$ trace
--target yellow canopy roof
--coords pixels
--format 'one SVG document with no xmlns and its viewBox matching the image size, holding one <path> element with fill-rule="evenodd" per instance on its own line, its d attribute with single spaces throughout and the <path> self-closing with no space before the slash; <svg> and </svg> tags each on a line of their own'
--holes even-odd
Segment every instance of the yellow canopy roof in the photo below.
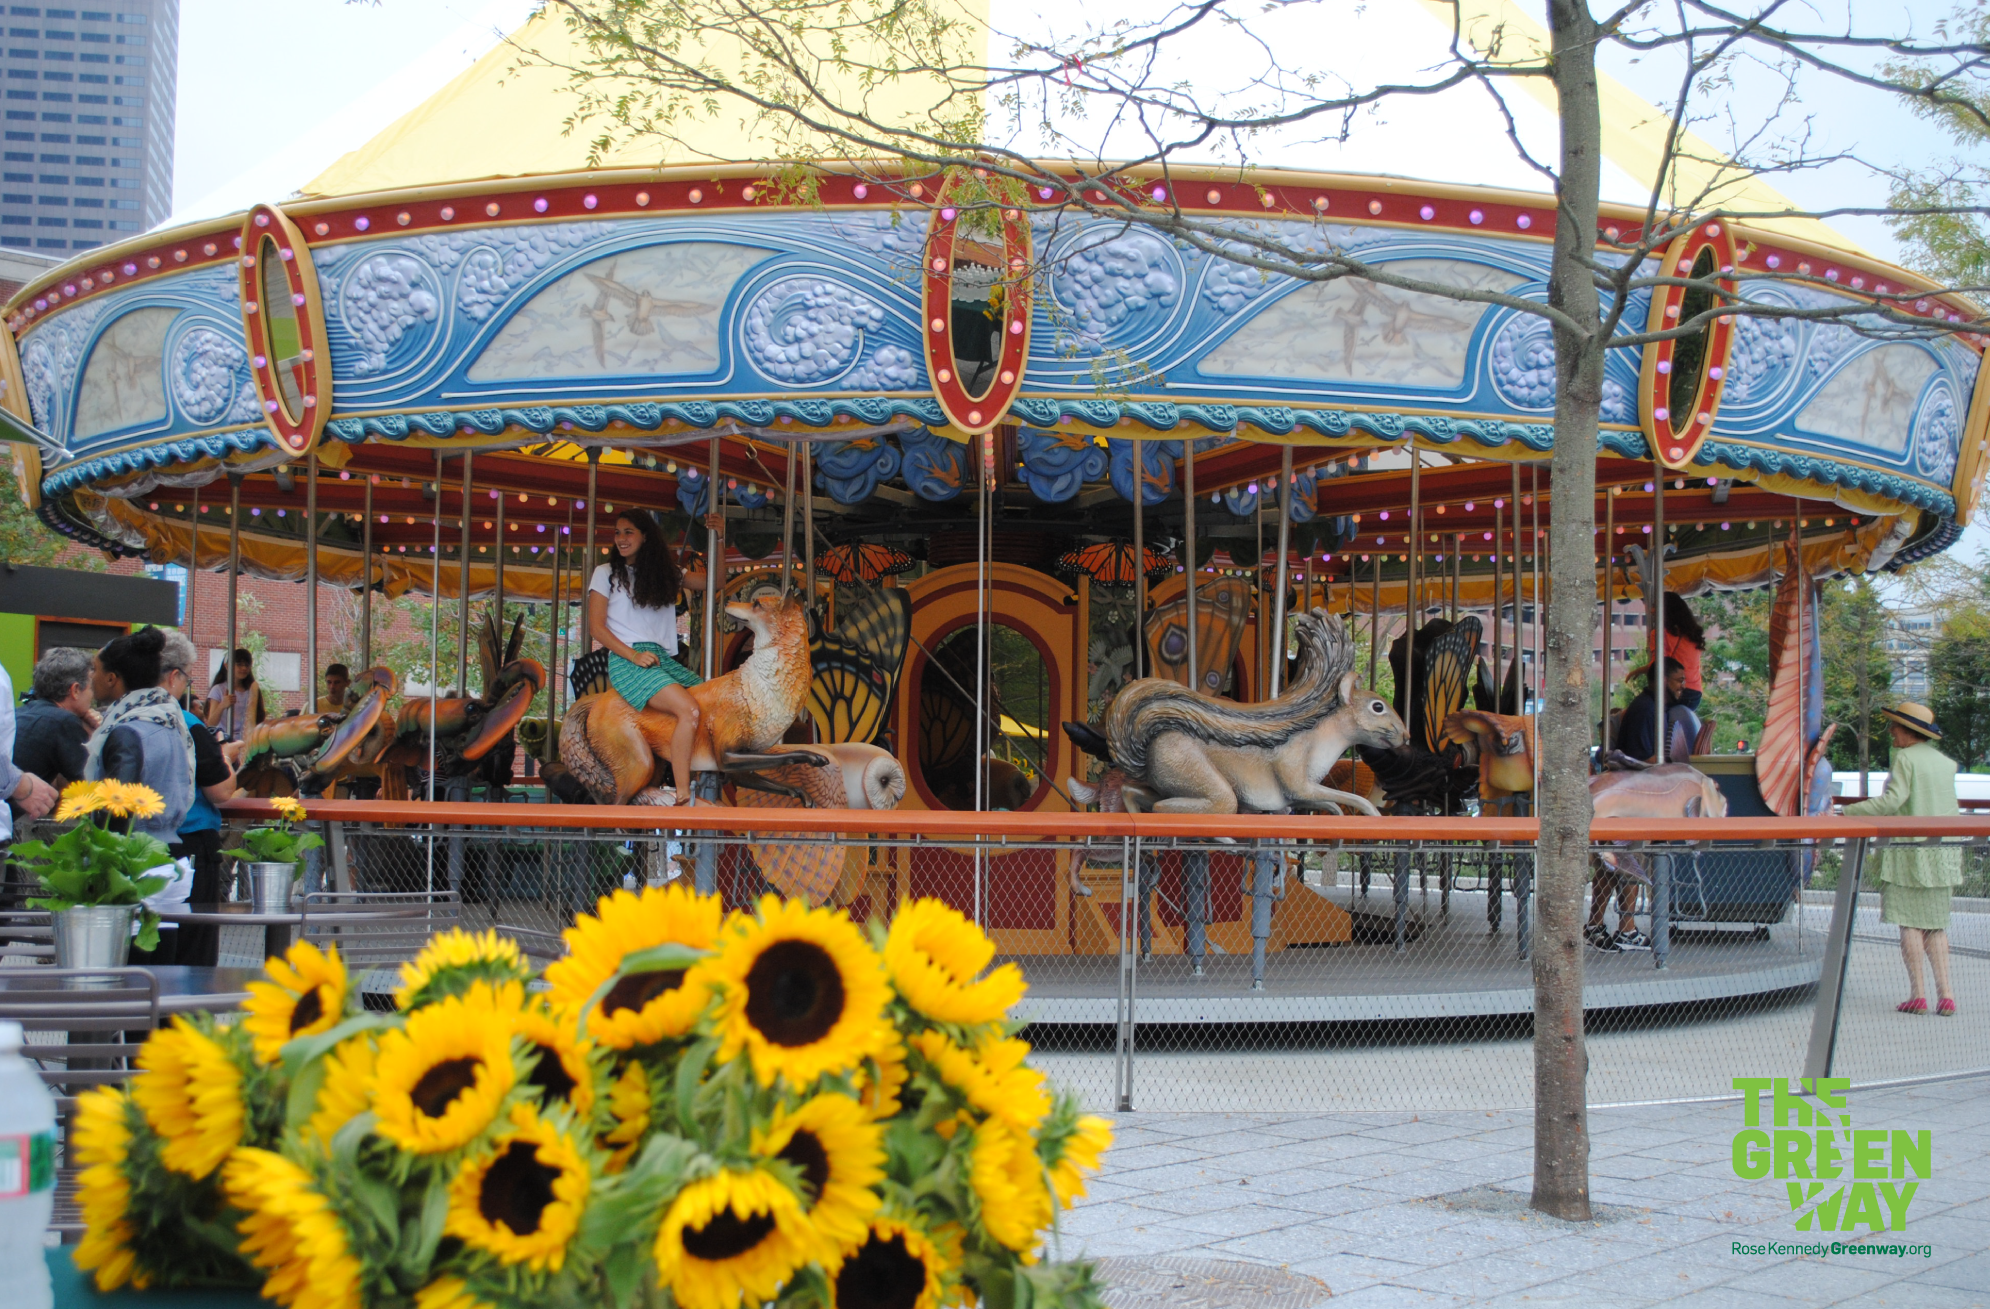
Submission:
<svg viewBox="0 0 1990 1309">
<path fill-rule="evenodd" d="M 704 116 L 675 122 L 671 139 L 650 134 L 616 145 L 591 164 L 589 154 L 602 122 L 568 123 L 580 102 L 569 89 L 569 68 L 580 66 L 590 52 L 550 5 L 433 95 L 356 150 L 349 152 L 300 190 L 305 197 L 351 195 L 490 178 L 578 172 L 591 168 L 646 167 L 707 161 L 738 162 L 786 157 L 798 143 L 769 124 L 753 122 L 743 104 L 724 101 Z M 839 80 L 853 82 L 846 100 L 882 122 L 903 126 L 929 116 L 950 90 L 935 77 L 901 76 L 862 88 L 826 62 L 819 77 L 835 94 Z M 952 0 L 963 24 L 961 60 L 972 67 L 986 64 L 988 0 Z M 718 67 L 743 68 L 747 63 L 737 48 L 713 39 L 700 54 L 687 50 L 682 56 Z M 848 158 L 851 146 L 824 138 L 819 155 Z"/>
</svg>

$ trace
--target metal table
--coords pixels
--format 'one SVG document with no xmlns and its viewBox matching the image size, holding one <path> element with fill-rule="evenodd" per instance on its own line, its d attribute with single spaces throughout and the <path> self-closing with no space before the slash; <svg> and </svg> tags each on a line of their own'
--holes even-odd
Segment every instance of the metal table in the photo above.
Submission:
<svg viewBox="0 0 1990 1309">
<path fill-rule="evenodd" d="M 189 904 L 181 909 L 160 913 L 159 918 L 164 922 L 221 926 L 262 926 L 265 930 L 265 955 L 282 955 L 289 949 L 294 929 L 303 922 L 304 916 L 301 912 L 287 911 L 255 912 L 251 904 L 239 902 Z"/>
<path fill-rule="evenodd" d="M 160 1010 L 163 1015 L 206 1010 L 219 1012 L 239 1009 L 249 998 L 247 984 L 263 977 L 259 969 L 181 965 L 140 965 L 153 975 L 158 982 Z M 44 989 L 57 984 L 58 980 L 39 975 L 42 970 L 32 967 L 0 969 L 0 991 Z"/>
<path fill-rule="evenodd" d="M 85 1306 L 128 1306 L 133 1309 L 155 1306 L 162 1309 L 269 1309 L 270 1302 L 263 1300 L 252 1290 L 216 1290 L 212 1289 L 136 1291 L 127 1287 L 106 1295 L 96 1291 L 91 1276 L 76 1270 L 72 1260 L 74 1246 L 47 1247 L 45 1256 L 51 1275 L 56 1309 L 80 1309 Z"/>
</svg>

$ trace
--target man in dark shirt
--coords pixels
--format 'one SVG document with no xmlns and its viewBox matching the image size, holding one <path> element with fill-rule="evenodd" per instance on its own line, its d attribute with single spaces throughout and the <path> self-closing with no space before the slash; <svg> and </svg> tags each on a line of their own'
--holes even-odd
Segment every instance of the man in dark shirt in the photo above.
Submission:
<svg viewBox="0 0 1990 1309">
<path fill-rule="evenodd" d="M 1657 758 L 1658 749 L 1653 694 L 1648 686 L 1632 700 L 1623 713 L 1616 744 L 1622 753 L 1634 759 L 1652 763 L 1685 762 L 1685 754 L 1678 751 L 1675 743 L 1669 760 Z M 1698 726 L 1697 719 L 1686 722 L 1692 711 L 1682 709 L 1678 699 L 1685 689 L 1686 670 L 1680 662 L 1669 657 L 1664 662 L 1665 679 L 1667 736 L 1675 736 L 1684 730 L 1688 751 Z"/>
<path fill-rule="evenodd" d="M 68 782 L 82 779 L 86 754 L 85 745 L 91 731 L 90 652 L 58 646 L 47 651 L 34 667 L 32 693 L 16 710 L 16 732 L 12 758 L 15 766 L 47 781 L 59 789 Z"/>
</svg>

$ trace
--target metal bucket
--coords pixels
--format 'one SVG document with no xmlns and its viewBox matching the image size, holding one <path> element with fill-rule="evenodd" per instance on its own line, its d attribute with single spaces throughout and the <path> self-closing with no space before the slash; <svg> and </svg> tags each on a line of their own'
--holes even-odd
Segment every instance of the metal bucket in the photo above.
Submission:
<svg viewBox="0 0 1990 1309">
<path fill-rule="evenodd" d="M 138 906 L 128 905 L 78 906 L 52 912 L 56 966 L 65 969 L 116 968 L 128 964 L 132 925 Z"/>
<path fill-rule="evenodd" d="M 251 862 L 246 864 L 250 881 L 252 909 L 256 914 L 288 912 L 296 879 L 297 867 L 296 863 L 269 863 Z"/>
</svg>

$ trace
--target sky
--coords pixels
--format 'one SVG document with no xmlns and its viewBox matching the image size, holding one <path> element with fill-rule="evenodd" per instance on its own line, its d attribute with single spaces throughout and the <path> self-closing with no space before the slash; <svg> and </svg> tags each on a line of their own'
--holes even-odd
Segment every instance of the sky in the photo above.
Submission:
<svg viewBox="0 0 1990 1309">
<path fill-rule="evenodd" d="M 284 197 L 431 94 L 527 18 L 533 0 L 182 0 L 174 221 L 215 216 Z M 1844 156 L 1831 166 L 1778 178 L 1777 185 L 1802 205 L 1818 207 L 1883 204 L 1886 188 L 1872 168 L 1930 164 L 1951 154 L 1949 143 L 1893 97 L 1816 75 L 1800 76 L 1787 103 L 1781 80 L 1759 66 L 1706 99 L 1714 114 L 1694 127 L 1719 147 L 1771 120 L 1781 140 L 1802 139 L 1811 154 Z M 1298 67 L 1348 79 L 1416 78 L 1441 51 L 1441 29 L 1415 0 L 1327 0 L 1280 6 L 1232 0 L 1249 29 L 1219 27 L 1185 45 L 1155 73 L 1158 80 L 1179 79 L 1207 97 L 1243 105 L 1261 97 L 1249 79 L 1266 49 L 1293 54 Z M 1507 143 L 1503 120 L 1484 91 L 1467 86 L 1439 98 L 1403 100 L 1364 116 L 1345 134 L 1309 128 L 1251 141 L 1249 148 L 1263 163 L 1316 169 L 1405 174 L 1454 182 L 1543 189 Z M 990 0 L 998 42 L 1043 39 L 1167 12 L 1156 0 Z M 1852 5 L 1855 27 L 1924 34 L 1952 5 L 1932 0 Z M 1662 55 L 1637 61 L 1618 51 L 1607 68 L 1644 97 L 1668 102 L 1676 87 L 1677 67 Z M 1553 157 L 1552 116 L 1525 94 L 1507 97 L 1523 141 Z M 1834 224 L 1876 256 L 1895 260 L 1900 252 L 1884 222 L 1874 218 L 1844 218 Z M 1069 124 L 1067 147 L 1039 137 L 1037 145 L 1111 153 L 1098 123 Z M 1792 11 L 1823 28 L 1846 23 L 1849 0 L 1812 0 Z M 1615 167 L 1605 169 L 1605 197 L 1635 202 L 1643 198 L 1635 181 Z M 1969 560 L 1990 546 L 1990 530 L 1973 526 L 1955 549 Z M 277 90 L 245 109 L 244 80 Z M 1538 16 L 1539 0 L 1522 0 Z M 245 80 L 242 69 L 267 70 Z"/>
</svg>

